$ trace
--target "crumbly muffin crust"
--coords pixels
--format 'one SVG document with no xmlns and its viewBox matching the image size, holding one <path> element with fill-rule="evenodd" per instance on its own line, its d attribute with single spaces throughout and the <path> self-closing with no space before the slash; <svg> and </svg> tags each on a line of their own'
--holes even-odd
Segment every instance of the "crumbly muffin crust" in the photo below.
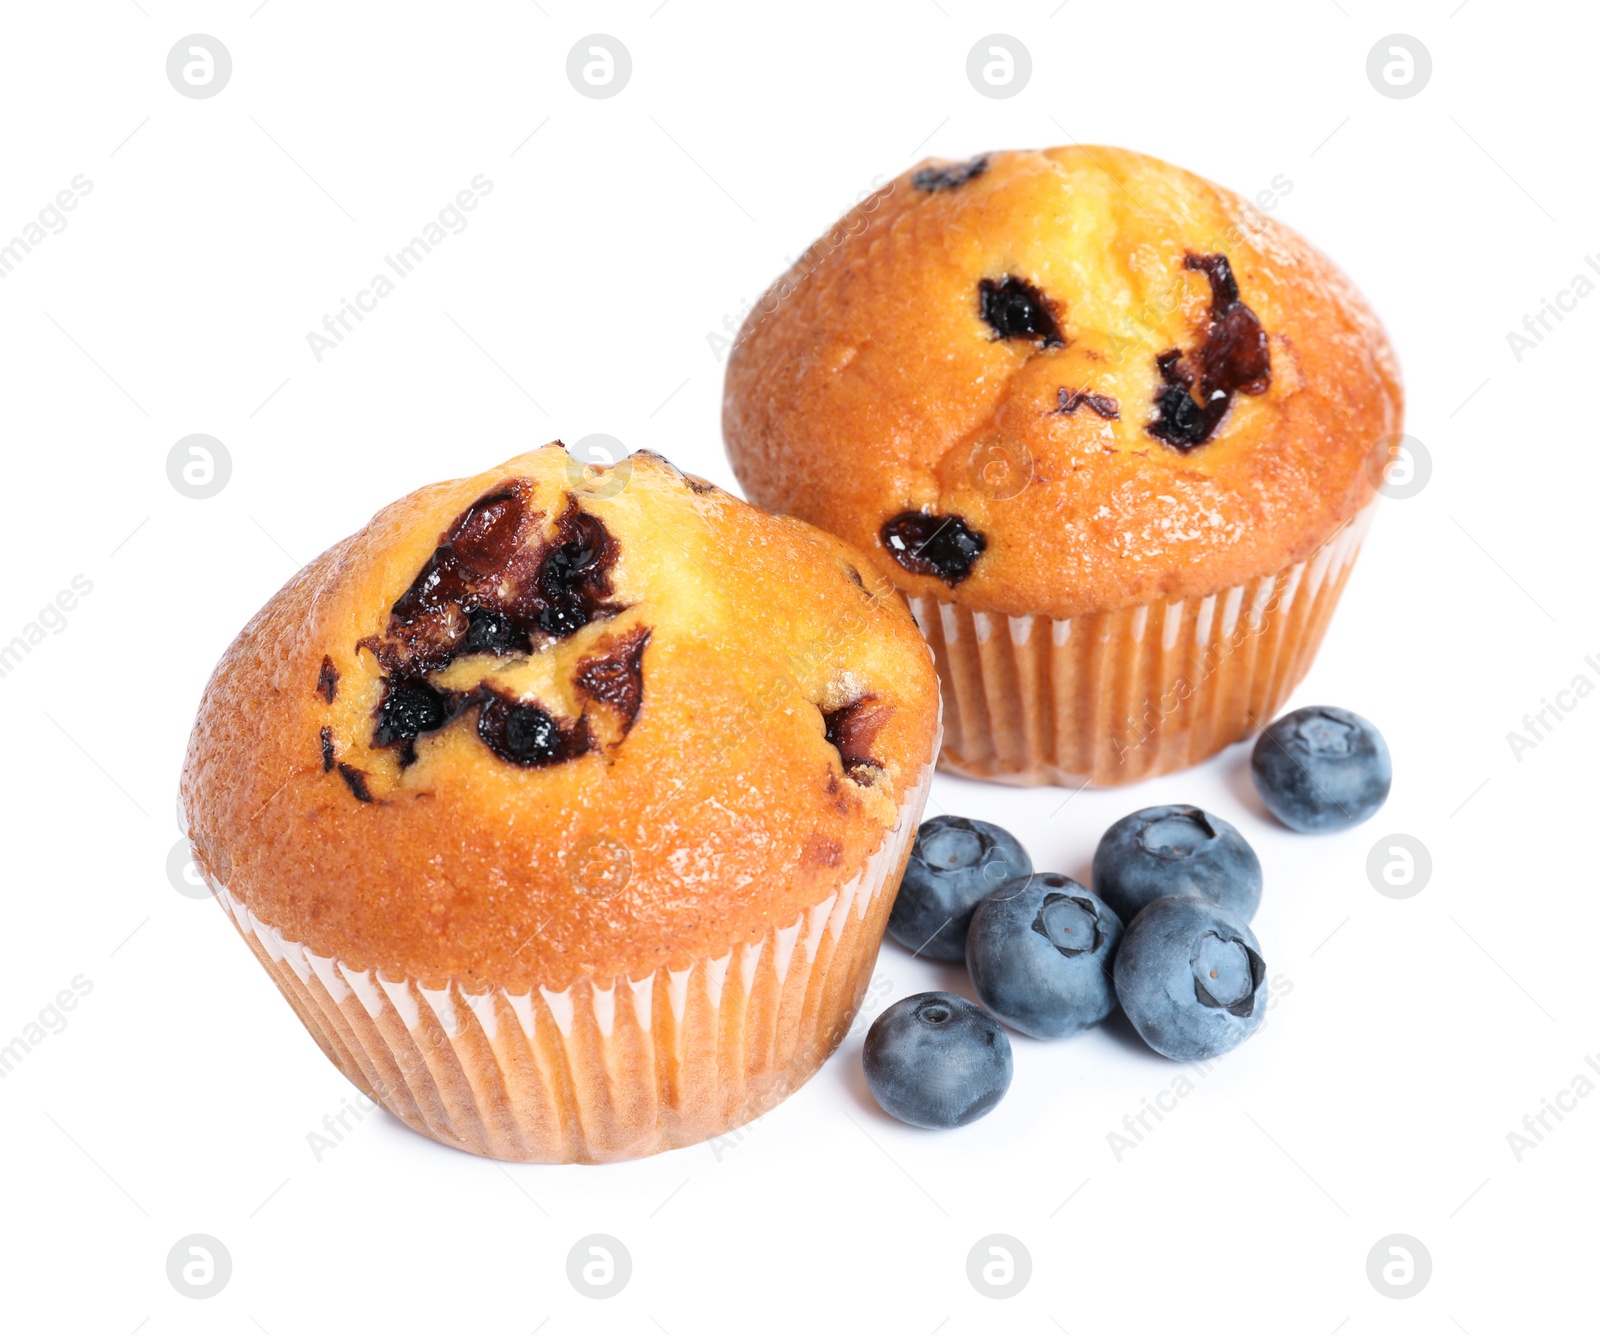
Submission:
<svg viewBox="0 0 1600 1335">
<path fill-rule="evenodd" d="M 1078 146 L 988 154 L 965 163 L 925 163 L 862 203 L 805 254 L 751 311 L 728 363 L 723 428 L 734 470 L 755 503 L 817 523 L 869 553 L 879 572 L 905 590 L 987 612 L 1064 618 L 1156 600 L 1206 595 L 1296 563 L 1326 540 L 1374 496 L 1368 461 L 1377 442 L 1400 429 L 1402 398 L 1395 358 L 1380 325 L 1345 276 L 1298 235 L 1202 178 L 1136 152 Z"/>
<path fill-rule="evenodd" d="M 582 977 L 602 981 L 717 955 L 794 918 L 850 878 L 881 844 L 934 749 L 938 693 L 929 653 L 898 594 L 838 540 L 795 520 L 770 516 L 646 453 L 612 469 L 581 466 L 556 443 L 471 478 L 429 486 L 384 509 L 363 529 L 304 568 L 258 613 L 225 653 L 205 693 L 190 741 L 180 792 L 199 863 L 265 924 L 317 954 L 426 986 L 561 988 Z"/>
</svg>

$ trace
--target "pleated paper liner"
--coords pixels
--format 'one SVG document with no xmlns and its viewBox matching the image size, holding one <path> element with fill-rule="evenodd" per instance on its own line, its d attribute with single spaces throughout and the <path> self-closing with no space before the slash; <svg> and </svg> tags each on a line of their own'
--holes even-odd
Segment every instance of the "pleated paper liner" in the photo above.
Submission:
<svg viewBox="0 0 1600 1335">
<path fill-rule="evenodd" d="M 991 615 L 927 598 L 908 599 L 916 620 L 933 649 L 941 682 L 945 731 L 940 766 L 961 775 L 1016 784 L 1118 785 L 1187 768 L 1269 723 L 1310 667 L 1376 508 L 1369 504 L 1307 559 L 1270 575 L 1203 597 L 1146 604 L 1066 619 Z"/>
<path fill-rule="evenodd" d="M 468 992 L 454 982 L 434 990 L 316 955 L 260 921 L 219 882 L 211 885 L 247 942 L 327 1056 L 352 1082 L 410 1127 L 442 1143 L 498 1159 L 540 1162 L 602 1162 L 643 1156 L 722 1135 L 773 1107 L 812 1075 L 845 1035 L 864 992 L 934 773 L 931 759 L 902 804 L 898 822 L 858 874 L 795 920 L 716 958 L 602 985 L 585 979 L 558 990 Z"/>
</svg>

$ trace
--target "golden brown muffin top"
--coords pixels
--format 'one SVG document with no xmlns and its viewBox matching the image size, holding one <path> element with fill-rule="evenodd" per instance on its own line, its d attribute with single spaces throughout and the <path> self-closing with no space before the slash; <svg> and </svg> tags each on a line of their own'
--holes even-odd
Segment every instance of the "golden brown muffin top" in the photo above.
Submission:
<svg viewBox="0 0 1600 1335">
<path fill-rule="evenodd" d="M 583 975 L 602 982 L 708 957 L 790 922 L 856 873 L 880 844 L 934 750 L 938 707 L 932 660 L 898 594 L 836 539 L 795 520 L 770 516 L 651 455 L 637 454 L 613 469 L 579 465 L 556 443 L 473 477 L 426 487 L 384 509 L 362 530 L 305 567 L 258 613 L 225 653 L 205 693 L 190 741 L 180 792 L 200 865 L 265 923 L 320 955 L 431 985 L 559 989 Z"/>
<path fill-rule="evenodd" d="M 729 360 L 723 429 L 734 469 L 753 502 L 819 524 L 860 547 L 901 588 L 990 612 L 1065 617 L 1167 597 L 1203 596 L 1301 560 L 1374 495 L 1366 464 L 1376 442 L 1401 428 L 1401 393 L 1395 359 L 1379 323 L 1345 277 L 1299 236 L 1205 179 L 1146 156 L 1109 147 L 991 153 L 964 163 L 924 163 L 858 206 L 799 260 L 750 313 Z"/>
</svg>

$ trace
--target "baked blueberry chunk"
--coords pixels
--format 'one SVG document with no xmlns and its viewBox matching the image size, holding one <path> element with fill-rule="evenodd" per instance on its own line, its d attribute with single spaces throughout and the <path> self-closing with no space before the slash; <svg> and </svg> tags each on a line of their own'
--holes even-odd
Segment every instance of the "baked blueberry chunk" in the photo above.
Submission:
<svg viewBox="0 0 1600 1335">
<path fill-rule="evenodd" d="M 1060 387 L 1057 393 L 1057 414 L 1072 415 L 1081 407 L 1086 406 L 1104 420 L 1120 420 L 1120 406 L 1114 397 L 1097 393 Z"/>
<path fill-rule="evenodd" d="M 532 487 L 526 478 L 511 478 L 478 499 L 451 523 L 427 562 L 392 607 L 384 632 L 359 641 L 385 669 L 372 739 L 375 748 L 396 748 L 402 769 L 417 761 L 417 738 L 445 727 L 458 715 L 477 705 L 477 735 L 498 758 L 519 766 L 538 767 L 573 759 L 596 748 L 586 715 L 564 724 L 536 703 L 509 698 L 484 681 L 472 690 L 441 690 L 428 680 L 462 657 L 479 654 L 504 657 L 538 651 L 624 609 L 609 601 L 617 544 L 603 523 L 569 498 L 549 540 L 538 536 L 539 513 L 531 509 Z M 580 697 L 616 710 L 624 737 L 638 715 L 643 689 L 641 659 L 650 631 L 640 628 L 599 656 L 580 662 L 574 684 Z M 337 686 L 337 674 L 327 658 L 317 688 L 331 704 Z"/>
<path fill-rule="evenodd" d="M 1000 280 L 982 279 L 979 284 L 979 313 L 1000 340 L 1024 339 L 1037 340 L 1043 348 L 1064 346 L 1064 342 L 1055 314 L 1054 305 L 1036 286 L 1009 273 Z"/>
<path fill-rule="evenodd" d="M 989 156 L 984 154 L 962 162 L 949 163 L 934 167 L 923 168 L 912 174 L 911 181 L 914 188 L 932 193 L 954 189 L 981 175 L 989 166 Z"/>
<path fill-rule="evenodd" d="M 565 726 L 538 705 L 507 698 L 483 686 L 478 725 L 478 736 L 500 759 L 525 767 L 541 767 L 566 761 L 589 751 L 592 745 L 586 719 L 580 716 L 576 724 Z"/>
<path fill-rule="evenodd" d="M 1156 360 L 1163 384 L 1156 397 L 1157 417 L 1145 428 L 1150 435 L 1185 453 L 1210 439 L 1228 411 L 1235 393 L 1258 395 L 1270 388 L 1271 378 L 1269 340 L 1256 314 L 1240 300 L 1237 283 L 1226 255 L 1188 253 L 1183 267 L 1206 274 L 1212 293 L 1206 336 L 1198 354 L 1198 369 L 1177 347 L 1160 353 Z"/>
<path fill-rule="evenodd" d="M 971 529 L 960 516 L 930 514 L 907 510 L 885 522 L 880 533 L 881 540 L 895 561 L 910 573 L 934 576 L 952 587 L 966 579 L 987 545 L 983 535 Z"/>
</svg>

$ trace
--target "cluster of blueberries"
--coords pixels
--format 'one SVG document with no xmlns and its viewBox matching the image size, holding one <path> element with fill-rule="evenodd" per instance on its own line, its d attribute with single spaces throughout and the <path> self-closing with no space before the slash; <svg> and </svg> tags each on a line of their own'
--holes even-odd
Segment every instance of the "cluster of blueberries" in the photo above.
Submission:
<svg viewBox="0 0 1600 1335">
<path fill-rule="evenodd" d="M 1020 841 L 997 825 L 961 817 L 939 816 L 921 825 L 889 922 L 889 933 L 920 956 L 965 962 L 981 1006 L 949 992 L 918 993 L 890 1005 L 868 1030 L 863 1056 L 867 1084 L 883 1109 L 909 1124 L 934 1128 L 962 1126 L 983 1116 L 1000 1101 L 1012 1080 L 1012 1049 L 999 1021 L 1035 1039 L 1062 1039 L 1101 1022 L 1120 1004 L 1137 1033 L 1157 1052 L 1176 1061 L 1201 1061 L 1229 1052 L 1257 1030 L 1267 1007 L 1267 970 L 1249 922 L 1260 902 L 1264 876 L 1256 853 L 1234 826 L 1192 805 L 1146 807 L 1117 821 L 1102 837 L 1092 861 L 1093 890 L 1064 875 L 1036 872 Z M 1326 832 L 1349 828 L 1373 816 L 1389 795 L 1392 765 L 1383 738 L 1368 721 L 1344 709 L 1309 706 L 1278 718 L 1259 738 L 1250 759 L 1254 783 L 1268 811 L 1295 831 Z"/>
</svg>

